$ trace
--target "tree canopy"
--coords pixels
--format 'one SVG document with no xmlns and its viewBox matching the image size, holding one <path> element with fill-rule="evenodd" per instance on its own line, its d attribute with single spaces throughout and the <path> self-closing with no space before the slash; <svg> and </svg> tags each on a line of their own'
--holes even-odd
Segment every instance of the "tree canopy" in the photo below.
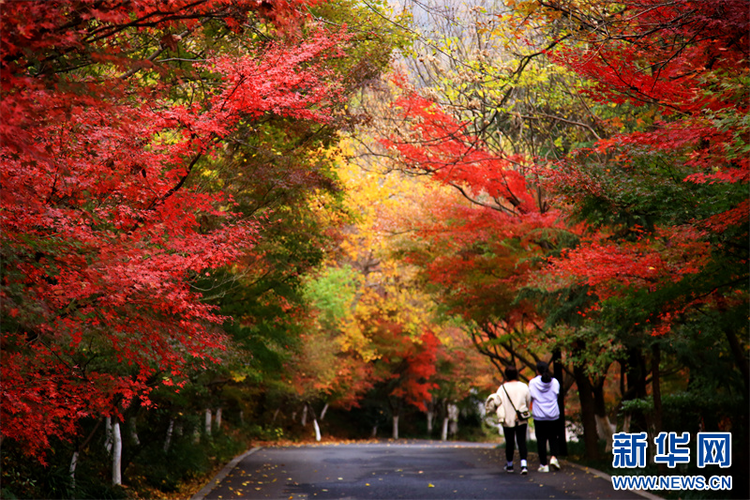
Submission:
<svg viewBox="0 0 750 500">
<path fill-rule="evenodd" d="M 346 0 L 48 1 L 4 2 L 0 27 L 0 186 L 0 305 L 3 450 L 37 465 L 2 466 L 5 477 L 39 474 L 43 467 L 66 471 L 67 496 L 76 496 L 75 469 L 81 454 L 93 452 L 95 435 L 110 444 L 110 426 L 133 421 L 127 468 L 154 474 L 146 463 L 206 442 L 223 410 L 256 440 L 302 430 L 311 412 L 317 434 L 329 408 L 377 430 L 390 417 L 397 438 L 400 416 L 426 413 L 428 435 L 436 411 L 448 422 L 448 405 L 462 404 L 466 416 L 512 365 L 527 379 L 539 359 L 553 362 L 567 416 L 581 426 L 587 454 L 594 459 L 612 431 L 732 431 L 736 470 L 747 471 L 750 376 L 748 304 L 750 122 L 748 115 L 750 8 L 747 0 L 696 0 L 440 2 L 407 0 L 394 9 L 385 2 Z M 16 494 L 57 494 L 55 487 L 13 483 Z M 138 428 L 154 439 L 139 442 Z"/>
</svg>

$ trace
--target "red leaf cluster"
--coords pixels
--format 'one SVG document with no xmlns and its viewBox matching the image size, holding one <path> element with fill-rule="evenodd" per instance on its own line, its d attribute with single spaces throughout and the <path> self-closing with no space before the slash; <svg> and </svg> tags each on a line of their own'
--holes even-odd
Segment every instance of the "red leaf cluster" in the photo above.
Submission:
<svg viewBox="0 0 750 500">
<path fill-rule="evenodd" d="M 77 2 L 14 2 L 3 5 L 0 149 L 2 196 L 0 203 L 3 272 L 0 300 L 4 318 L 2 337 L 2 435 L 26 443 L 30 454 L 41 456 L 51 436 L 68 437 L 81 417 L 114 414 L 137 397 L 145 404 L 161 373 L 170 371 L 169 383 L 185 374 L 190 359 L 214 359 L 225 343 L 216 325 L 224 321 L 192 285 L 198 276 L 236 261 L 255 245 L 259 224 L 232 213 L 233 201 L 222 193 L 202 191 L 192 179 L 204 158 L 221 156 L 221 141 L 241 123 L 268 114 L 325 122 L 327 106 L 338 99 L 337 85 L 316 62 L 335 55 L 343 38 L 318 31 L 303 42 L 285 42 L 232 55 L 210 52 L 193 70 L 204 74 L 201 89 L 193 87 L 191 100 L 173 98 L 191 86 L 180 78 L 159 79 L 170 70 L 132 48 L 146 34 L 163 41 L 156 54 L 186 41 L 172 33 L 178 29 L 198 43 L 206 20 L 234 18 L 233 29 L 240 29 L 249 12 L 262 7 L 257 1 L 130 1 L 115 3 L 82 0 Z M 283 2 L 271 10 L 290 18 L 303 2 Z"/>
</svg>

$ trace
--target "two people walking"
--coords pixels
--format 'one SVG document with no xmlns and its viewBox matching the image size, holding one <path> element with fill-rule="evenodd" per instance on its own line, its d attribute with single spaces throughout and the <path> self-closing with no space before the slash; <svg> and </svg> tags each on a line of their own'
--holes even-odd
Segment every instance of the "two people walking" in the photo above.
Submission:
<svg viewBox="0 0 750 500">
<path fill-rule="evenodd" d="M 517 443 L 520 457 L 520 474 L 528 474 L 526 433 L 527 434 L 528 421 L 520 417 L 531 408 L 531 415 L 534 419 L 540 463 L 539 472 L 549 472 L 551 466 L 559 470 L 560 465 L 557 459 L 558 449 L 558 429 L 560 413 L 557 398 L 560 391 L 560 384 L 549 372 L 548 363 L 540 362 L 536 364 L 537 376 L 530 381 L 528 386 L 518 379 L 518 370 L 514 367 L 505 368 L 506 381 L 487 401 L 487 408 L 490 412 L 495 408 L 506 442 L 506 472 L 515 472 L 513 459 Z M 547 448 L 548 443 L 550 452 L 548 461 Z"/>
</svg>

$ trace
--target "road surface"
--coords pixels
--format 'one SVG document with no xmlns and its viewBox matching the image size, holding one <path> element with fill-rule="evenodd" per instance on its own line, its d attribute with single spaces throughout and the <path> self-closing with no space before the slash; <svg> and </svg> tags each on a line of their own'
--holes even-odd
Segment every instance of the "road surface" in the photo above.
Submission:
<svg viewBox="0 0 750 500">
<path fill-rule="evenodd" d="M 261 448 L 254 449 L 231 465 L 195 496 L 193 500 L 264 499 L 294 500 L 299 499 L 382 499 L 386 500 L 493 499 L 632 499 L 644 500 L 633 492 L 614 491 L 608 479 L 566 463 L 562 470 L 552 473 L 536 472 L 538 464 L 531 455 L 528 475 L 515 474 L 503 472 L 504 451 L 493 444 L 475 443 L 447 443 L 426 441 L 414 443 L 391 442 L 387 443 L 333 444 Z"/>
</svg>

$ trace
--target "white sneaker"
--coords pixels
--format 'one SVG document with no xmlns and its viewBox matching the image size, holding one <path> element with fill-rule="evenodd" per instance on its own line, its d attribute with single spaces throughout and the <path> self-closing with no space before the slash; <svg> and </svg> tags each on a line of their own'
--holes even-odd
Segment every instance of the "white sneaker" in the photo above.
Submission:
<svg viewBox="0 0 750 500">
<path fill-rule="evenodd" d="M 549 472 L 549 466 L 547 465 L 540 465 L 538 471 L 541 472 Z"/>
<path fill-rule="evenodd" d="M 549 465 L 551 466 L 555 469 L 560 470 L 561 467 L 560 466 L 559 462 L 556 457 L 551 457 Z"/>
</svg>

